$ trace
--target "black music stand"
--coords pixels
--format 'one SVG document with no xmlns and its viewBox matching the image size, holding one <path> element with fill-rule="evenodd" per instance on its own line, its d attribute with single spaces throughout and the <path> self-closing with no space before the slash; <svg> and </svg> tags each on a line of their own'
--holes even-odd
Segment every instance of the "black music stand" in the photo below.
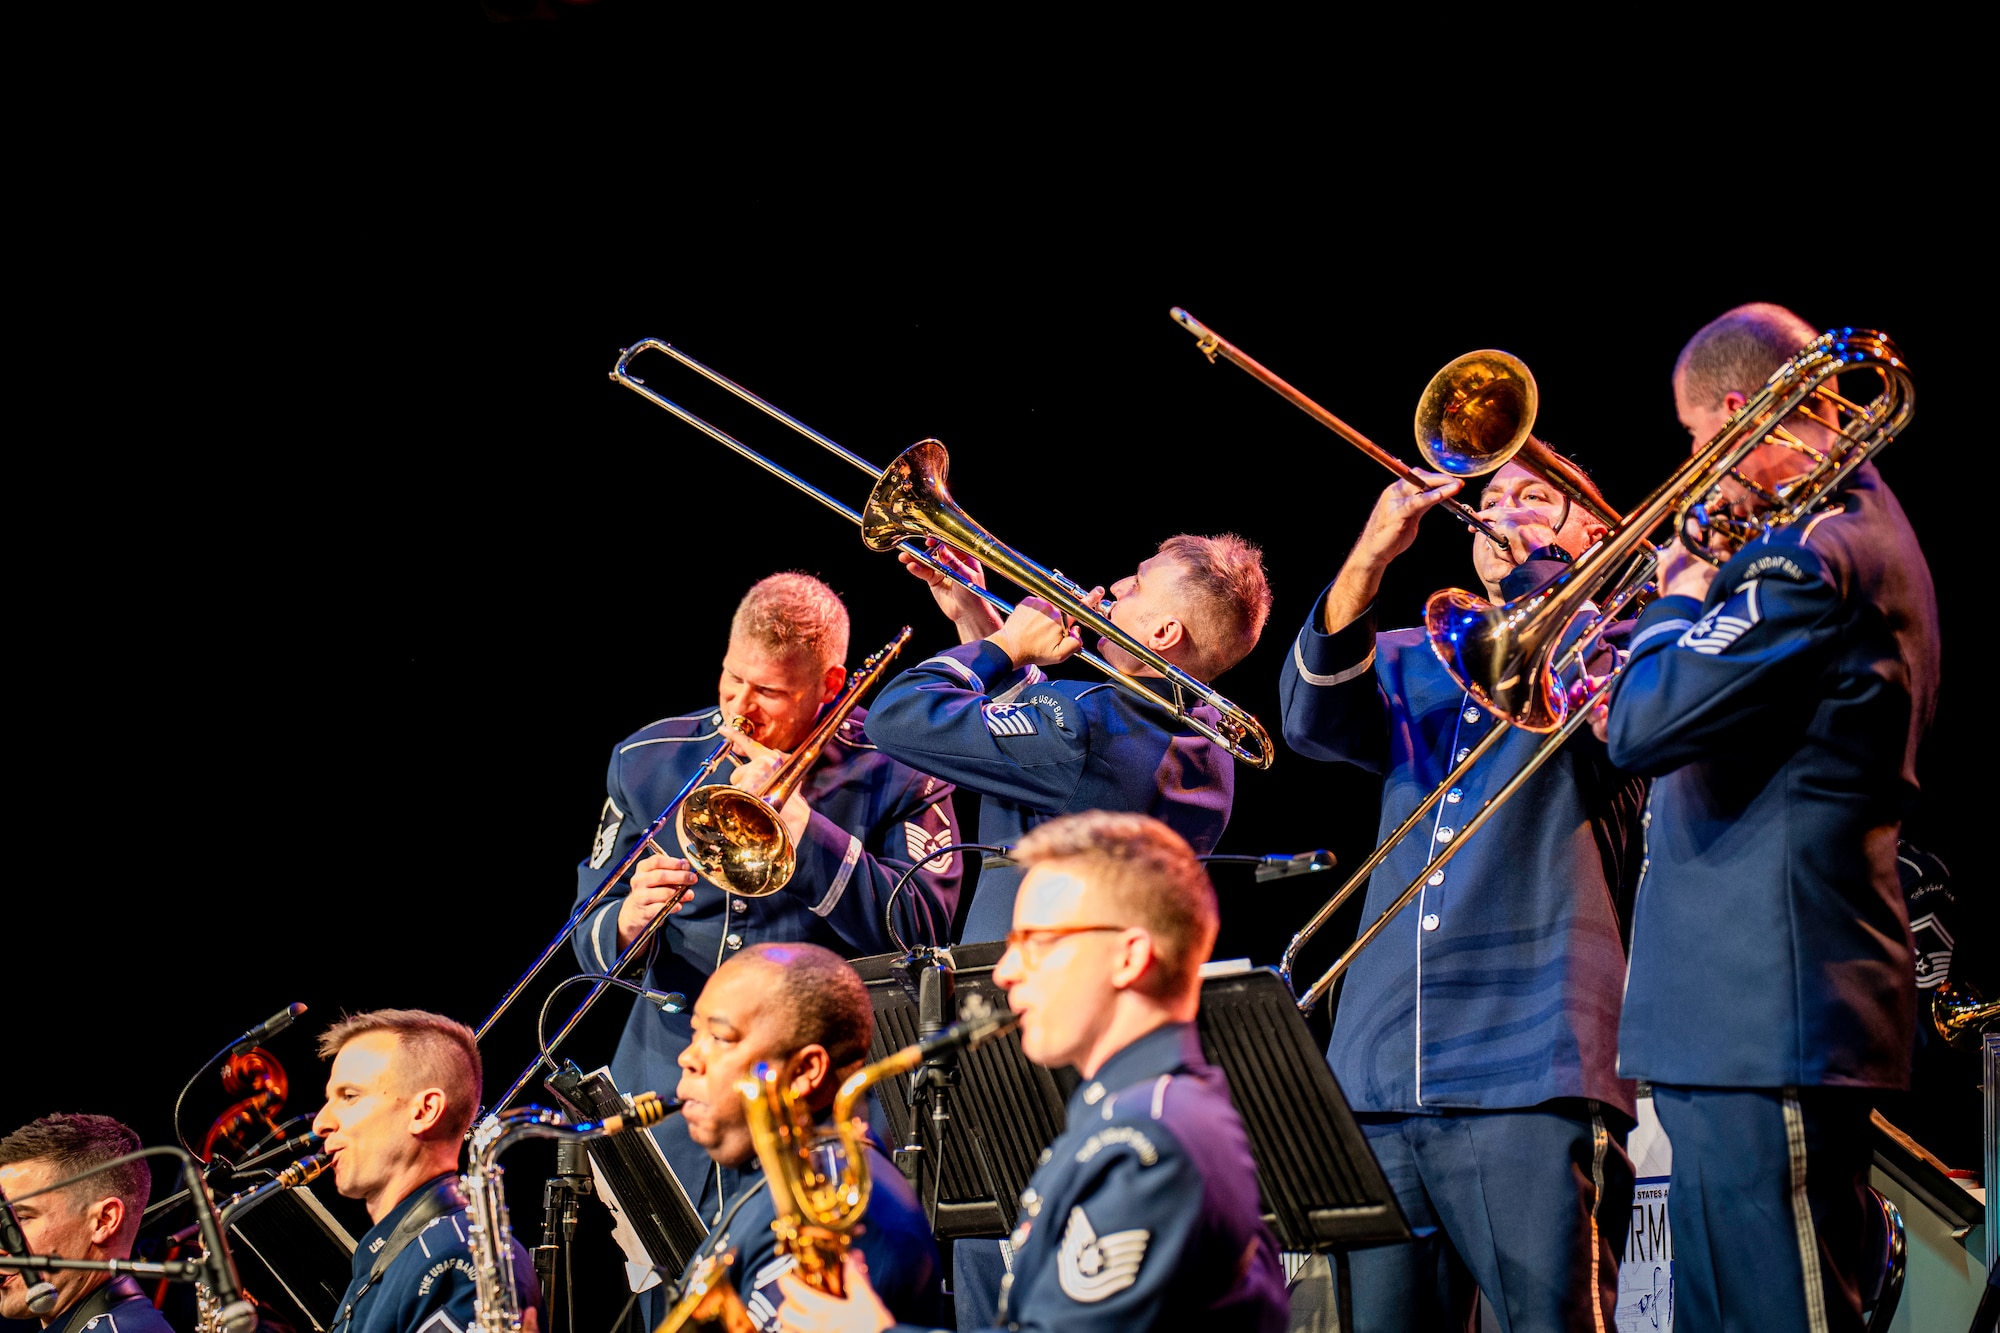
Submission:
<svg viewBox="0 0 2000 1333">
<path fill-rule="evenodd" d="M 1254 1157 L 1265 1216 L 1284 1251 L 1332 1254 L 1342 1328 L 1350 1328 L 1346 1251 L 1411 1240 L 1411 1231 L 1322 1053 L 1284 983 L 1272 969 L 1222 965 L 1204 979 L 1198 1025 L 1205 1053 L 1226 1075 Z M 1027 1061 L 1015 1033 L 966 1054 L 961 1063 L 950 1133 L 939 1150 L 930 1120 L 913 1116 L 905 1097 L 883 1091 L 880 1101 L 898 1143 L 917 1142 L 915 1183 L 927 1206 L 935 1196 L 934 1229 L 940 1239 L 1006 1235 L 1013 1226 L 1017 1200 L 1047 1146 L 1064 1130 L 1066 1098 L 1080 1080 L 1073 1069 L 1046 1070 Z M 873 999 L 876 1022 L 871 1061 L 917 1039 L 917 1001 L 901 974 L 902 955 L 880 955 L 854 961 Z M 953 948 L 956 990 L 1004 1007 L 1006 998 L 990 977 L 1006 945 L 995 942 Z"/>
<path fill-rule="evenodd" d="M 598 1174 L 607 1206 L 624 1217 L 653 1266 L 665 1276 L 680 1274 L 706 1235 L 706 1227 L 650 1132 L 613 1135 L 588 1141 L 585 1146 Z M 567 1062 L 544 1082 L 547 1089 L 565 1109 L 585 1120 L 630 1113 L 607 1067 L 585 1074 L 572 1062 Z"/>
</svg>

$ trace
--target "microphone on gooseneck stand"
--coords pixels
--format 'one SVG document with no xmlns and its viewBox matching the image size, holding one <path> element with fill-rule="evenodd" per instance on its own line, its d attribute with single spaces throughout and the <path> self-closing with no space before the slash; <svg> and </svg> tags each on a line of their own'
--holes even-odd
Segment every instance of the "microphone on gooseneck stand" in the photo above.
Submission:
<svg viewBox="0 0 2000 1333">
<path fill-rule="evenodd" d="M 4 1197 L 0 1197 L 0 1251 L 25 1258 L 32 1254 L 12 1206 Z M 58 1300 L 58 1291 L 47 1279 L 31 1280 L 31 1273 L 20 1269 L 19 1275 L 26 1290 L 25 1299 L 29 1311 L 38 1316 L 48 1315 L 54 1310 Z"/>
<path fill-rule="evenodd" d="M 308 1011 L 305 1003 L 295 1002 L 286 1008 L 248 1030 L 229 1048 L 232 1054 L 244 1053 L 287 1028 L 300 1016 Z"/>
</svg>

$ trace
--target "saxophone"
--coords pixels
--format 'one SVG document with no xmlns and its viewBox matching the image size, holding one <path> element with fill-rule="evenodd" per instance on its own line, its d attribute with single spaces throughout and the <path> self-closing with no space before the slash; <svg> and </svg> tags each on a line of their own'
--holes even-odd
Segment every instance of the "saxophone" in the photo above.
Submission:
<svg viewBox="0 0 2000 1333">
<path fill-rule="evenodd" d="M 512 1236 L 498 1156 L 513 1144 L 530 1137 L 580 1142 L 658 1123 L 680 1106 L 649 1091 L 630 1097 L 631 1110 L 596 1122 L 567 1123 L 561 1114 L 537 1105 L 488 1116 L 472 1134 L 468 1166 L 459 1184 L 467 1202 L 469 1247 L 475 1276 L 474 1327 L 481 1333 L 522 1333 L 524 1320 L 512 1259 Z"/>
<path fill-rule="evenodd" d="M 759 1062 L 752 1077 L 735 1085 L 745 1104 L 747 1124 L 774 1203 L 775 1250 L 794 1259 L 798 1276 L 814 1289 L 842 1299 L 846 1296 L 844 1262 L 854 1228 L 864 1217 L 871 1190 L 865 1098 L 877 1084 L 910 1072 L 934 1056 L 956 1049 L 970 1050 L 1014 1028 L 1019 1018 L 1009 1010 L 989 1010 L 862 1068 L 842 1083 L 833 1102 L 833 1130 L 818 1131 L 808 1107 L 785 1087 L 769 1062 Z M 684 1280 L 682 1296 L 655 1333 L 749 1333 L 755 1326 L 726 1272 L 736 1259 L 733 1248 L 697 1260 Z"/>
<path fill-rule="evenodd" d="M 218 1230 L 226 1231 L 243 1213 L 284 1191 L 304 1185 L 319 1176 L 328 1166 L 330 1159 L 326 1153 L 314 1152 L 284 1167 L 270 1181 L 231 1196 L 218 1210 Z M 224 1333 L 222 1317 L 223 1305 L 216 1292 L 204 1282 L 195 1284 L 196 1308 L 195 1333 Z"/>
</svg>

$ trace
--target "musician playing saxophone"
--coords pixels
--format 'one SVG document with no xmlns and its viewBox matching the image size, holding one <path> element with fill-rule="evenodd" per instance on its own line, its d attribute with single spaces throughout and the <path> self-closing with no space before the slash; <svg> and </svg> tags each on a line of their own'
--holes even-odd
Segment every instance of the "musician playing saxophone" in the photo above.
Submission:
<svg viewBox="0 0 2000 1333">
<path fill-rule="evenodd" d="M 1620 1044 L 1620 1069 L 1653 1084 L 1653 1105 L 1674 1149 L 1670 1205 L 1678 1320 L 1702 1329 L 1859 1329 L 1871 1104 L 1877 1091 L 1909 1084 L 1915 995 L 1911 934 L 1896 864 L 1898 824 L 1917 794 L 1916 756 L 1938 692 L 1938 609 L 1928 566 L 1909 522 L 1873 462 L 1859 465 L 1817 515 L 1751 539 L 1719 570 L 1675 544 L 1662 555 L 1662 596 L 1639 618 L 1630 661 L 1611 694 L 1607 733 L 1612 759 L 1656 777 L 1647 811 L 1647 866 L 1638 892 Z M 1759 303 L 1730 310 L 1696 333 L 1681 353 L 1672 377 L 1679 416 L 1700 448 L 1816 333 L 1791 310 Z M 1786 444 L 1761 444 L 1736 472 L 1773 493 L 1808 469 L 1809 460 Z M 1785 424 L 1805 444 L 1824 448 L 1831 432 L 1795 417 Z"/>
<path fill-rule="evenodd" d="M 1419 1240 L 1352 1254 L 1356 1327 L 1363 1332 L 1464 1326 L 1479 1291 L 1519 1330 L 1594 1330 L 1611 1324 L 1634 1176 L 1622 1145 L 1635 1113 L 1634 1088 L 1615 1071 L 1615 1040 L 1624 962 L 1616 891 L 1636 861 L 1637 787 L 1609 765 L 1602 743 L 1585 734 L 1546 764 L 1451 863 L 1424 876 L 1424 868 L 1542 739 L 1520 730 L 1505 736 L 1371 877 L 1363 919 L 1372 920 L 1405 886 L 1425 877 L 1422 893 L 1353 964 L 1340 995 L 1328 1057 Z M 1400 479 L 1382 492 L 1360 537 L 1287 653 L 1280 682 L 1285 740 L 1306 757 L 1353 764 L 1385 778 L 1379 827 L 1386 837 L 1496 723 L 1441 665 L 1421 629 L 1378 630 L 1375 600 L 1386 570 L 1414 542 L 1422 515 L 1463 486 L 1459 479 L 1423 472 L 1424 489 Z M 1537 476 L 1511 463 L 1483 479 L 1476 506 L 1507 544 L 1474 534 L 1472 560 L 1489 599 L 1498 602 L 1539 588 L 1605 534 L 1602 523 Z"/>
<path fill-rule="evenodd" d="M 459 1189 L 458 1157 L 481 1096 L 481 1060 L 471 1029 L 442 1015 L 416 1010 L 380 1010 L 346 1017 L 321 1036 L 320 1055 L 331 1060 L 326 1103 L 314 1119 L 339 1194 L 364 1201 L 373 1226 L 356 1244 L 352 1278 L 337 1310 L 331 1333 L 461 1333 L 473 1323 L 476 1275 L 468 1245 L 466 1202 Z M 538 1327 L 539 1289 L 529 1254 L 517 1238 L 510 1247 L 526 1333 Z"/>
<path fill-rule="evenodd" d="M 863 1066 L 872 1035 L 873 1009 L 862 979 L 837 954 L 816 945 L 763 943 L 733 954 L 711 977 L 693 1007 L 693 1039 L 678 1055 L 681 1075 L 676 1092 L 690 1137 L 714 1161 L 727 1201 L 689 1269 L 709 1255 L 734 1250 L 728 1274 L 757 1327 L 774 1329 L 784 1298 L 776 1279 L 793 1268 L 791 1257 L 778 1255 L 772 1230 L 775 1209 L 750 1132 L 740 1085 L 764 1062 L 776 1069 L 780 1083 L 824 1121 L 841 1082 Z M 936 1320 L 943 1281 L 936 1246 L 916 1196 L 900 1171 L 871 1143 L 868 1150 L 872 1188 L 854 1243 L 869 1259 L 881 1296 L 901 1318 L 922 1323 Z"/>
</svg>

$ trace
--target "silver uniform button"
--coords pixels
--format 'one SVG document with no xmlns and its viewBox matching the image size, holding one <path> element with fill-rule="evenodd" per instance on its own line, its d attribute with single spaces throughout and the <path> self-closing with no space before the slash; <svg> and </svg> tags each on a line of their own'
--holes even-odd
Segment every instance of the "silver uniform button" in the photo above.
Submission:
<svg viewBox="0 0 2000 1333">
<path fill-rule="evenodd" d="M 1455 757 L 1454 763 L 1463 763 L 1471 752 L 1470 747 L 1460 748 Z"/>
<path fill-rule="evenodd" d="M 1445 798 L 1446 802 L 1450 804 L 1456 804 L 1461 802 L 1463 798 L 1463 789 L 1459 787 L 1453 787 L 1448 792 Z"/>
<path fill-rule="evenodd" d="M 1020 1205 L 1030 1218 L 1038 1217 L 1042 1207 L 1042 1198 L 1036 1190 L 1029 1188 L 1024 1191 L 1020 1197 Z"/>
<path fill-rule="evenodd" d="M 1422 928 L 1426 931 L 1434 931 L 1438 929 L 1440 924 L 1440 917 L 1434 913 L 1425 915 L 1422 919 Z"/>
<path fill-rule="evenodd" d="M 1467 707 L 1464 711 L 1462 716 L 1465 722 L 1470 723 L 1475 723 L 1481 720 L 1481 713 L 1479 709 L 1475 707 Z"/>
<path fill-rule="evenodd" d="M 1440 886 L 1445 880 L 1445 872 L 1442 868 L 1430 874 L 1427 882 L 1431 887 Z"/>
<path fill-rule="evenodd" d="M 1455 835 L 1455 830 L 1449 827 L 1440 827 L 1437 831 L 1435 836 L 1437 841 L 1441 843 L 1448 843 Z"/>
<path fill-rule="evenodd" d="M 1094 1105 L 1105 1096 L 1106 1090 L 1101 1083 L 1093 1083 L 1085 1092 L 1084 1099 L 1087 1105 Z"/>
<path fill-rule="evenodd" d="M 732 910 L 737 913 L 742 913 L 747 912 L 747 901 L 743 899 L 737 898 L 732 900 Z"/>
<path fill-rule="evenodd" d="M 739 934 L 732 933 L 726 937 L 725 943 L 729 949 L 737 949 L 741 948 L 743 943 L 742 938 Z"/>
</svg>

